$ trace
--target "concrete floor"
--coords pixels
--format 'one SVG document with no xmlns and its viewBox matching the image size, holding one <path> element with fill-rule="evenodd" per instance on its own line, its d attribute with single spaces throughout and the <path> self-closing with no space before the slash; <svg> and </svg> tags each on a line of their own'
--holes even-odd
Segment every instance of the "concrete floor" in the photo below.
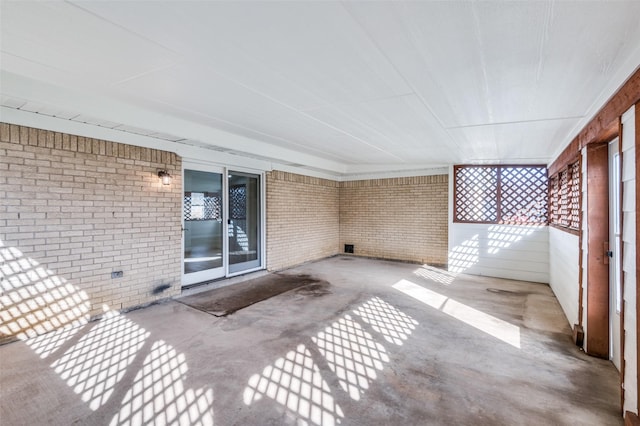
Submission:
<svg viewBox="0 0 640 426">
<path fill-rule="evenodd" d="M 348 257 L 335 257 L 286 271 L 291 274 L 309 274 L 325 282 L 285 293 L 219 319 L 174 300 L 122 315 L 108 312 L 102 320 L 74 329 L 0 347 L 0 425 L 40 424 L 82 425 L 164 423 L 234 425 L 338 424 L 343 425 L 519 425 L 620 425 L 618 374 L 610 362 L 586 356 L 572 344 L 569 326 L 548 285 L 461 275 L 457 277 L 429 267 Z"/>
</svg>

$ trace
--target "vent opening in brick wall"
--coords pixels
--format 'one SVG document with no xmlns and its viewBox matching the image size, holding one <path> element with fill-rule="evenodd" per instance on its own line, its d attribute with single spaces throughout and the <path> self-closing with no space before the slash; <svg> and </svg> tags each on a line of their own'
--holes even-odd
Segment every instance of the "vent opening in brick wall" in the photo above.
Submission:
<svg viewBox="0 0 640 426">
<path fill-rule="evenodd" d="M 548 224 L 548 183 L 546 166 L 489 165 L 473 166 L 460 165 L 454 167 L 454 222 L 463 223 L 488 223 L 503 224 L 544 225 Z"/>
</svg>

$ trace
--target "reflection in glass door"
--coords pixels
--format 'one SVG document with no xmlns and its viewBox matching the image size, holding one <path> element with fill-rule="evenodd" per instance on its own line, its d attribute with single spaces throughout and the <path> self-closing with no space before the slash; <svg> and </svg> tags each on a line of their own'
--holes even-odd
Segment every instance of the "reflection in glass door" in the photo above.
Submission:
<svg viewBox="0 0 640 426">
<path fill-rule="evenodd" d="M 234 273 L 259 267 L 261 258 L 260 253 L 260 176 L 251 174 L 231 171 L 228 175 L 228 206 L 229 212 L 228 227 L 229 249 L 229 273 Z"/>
<path fill-rule="evenodd" d="M 186 285 L 200 282 L 224 276 L 223 247 L 223 174 L 193 170 L 184 170 L 184 199 L 183 203 L 184 235 L 184 273 L 183 284 Z"/>
</svg>

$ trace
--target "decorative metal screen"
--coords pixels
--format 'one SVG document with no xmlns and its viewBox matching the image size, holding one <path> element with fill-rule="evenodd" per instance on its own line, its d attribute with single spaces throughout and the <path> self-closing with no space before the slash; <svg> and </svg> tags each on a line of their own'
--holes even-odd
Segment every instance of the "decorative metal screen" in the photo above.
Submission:
<svg viewBox="0 0 640 426">
<path fill-rule="evenodd" d="M 559 172 L 549 180 L 551 187 L 549 195 L 550 224 L 573 230 L 579 230 L 580 226 L 581 194 L 581 167 L 579 159 Z"/>
<path fill-rule="evenodd" d="M 229 214 L 231 219 L 236 220 L 245 220 L 246 218 L 247 202 L 246 185 L 235 185 L 229 187 Z"/>
<path fill-rule="evenodd" d="M 476 167 L 459 167 L 454 170 L 455 186 L 455 220 L 459 222 L 493 222 L 497 221 L 498 215 L 497 193 L 498 171 L 498 167 L 486 166 L 480 166 Z"/>
<path fill-rule="evenodd" d="M 545 166 L 455 166 L 454 171 L 454 222 L 483 223 L 532 224 L 546 224 L 548 220 L 548 186 L 547 171 Z"/>
<path fill-rule="evenodd" d="M 208 220 L 222 220 L 222 199 L 220 193 L 198 192 L 185 192 L 184 196 L 183 211 L 185 221 Z"/>
</svg>

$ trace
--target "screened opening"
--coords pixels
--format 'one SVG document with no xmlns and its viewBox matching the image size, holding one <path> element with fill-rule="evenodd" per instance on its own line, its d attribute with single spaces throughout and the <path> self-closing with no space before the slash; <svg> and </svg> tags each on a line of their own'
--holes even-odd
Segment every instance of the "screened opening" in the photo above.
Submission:
<svg viewBox="0 0 640 426">
<path fill-rule="evenodd" d="M 550 225 L 576 231 L 580 229 L 581 189 L 581 166 L 579 158 L 549 179 L 549 207 L 550 211 L 549 216 L 549 221 Z"/>
<path fill-rule="evenodd" d="M 454 166 L 454 222 L 469 223 L 525 224 L 543 225 L 548 223 L 548 183 L 546 166 L 509 166 L 484 165 L 480 166 Z"/>
</svg>

